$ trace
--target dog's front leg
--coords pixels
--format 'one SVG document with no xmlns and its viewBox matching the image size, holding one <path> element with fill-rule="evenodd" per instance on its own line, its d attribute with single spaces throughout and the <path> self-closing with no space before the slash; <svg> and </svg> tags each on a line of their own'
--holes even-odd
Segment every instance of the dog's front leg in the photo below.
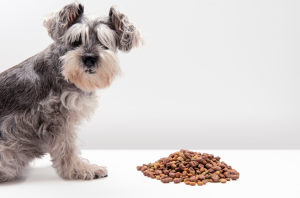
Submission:
<svg viewBox="0 0 300 198">
<path fill-rule="evenodd" d="M 50 153 L 54 169 L 55 167 L 57 172 L 62 178 L 69 179 L 73 179 L 90 180 L 96 178 L 107 177 L 107 171 L 106 167 L 102 166 L 98 166 L 94 164 L 90 164 L 88 160 L 80 157 L 80 150 L 76 144 L 77 134 L 69 132 L 59 136 L 53 142 L 50 146 Z"/>
</svg>

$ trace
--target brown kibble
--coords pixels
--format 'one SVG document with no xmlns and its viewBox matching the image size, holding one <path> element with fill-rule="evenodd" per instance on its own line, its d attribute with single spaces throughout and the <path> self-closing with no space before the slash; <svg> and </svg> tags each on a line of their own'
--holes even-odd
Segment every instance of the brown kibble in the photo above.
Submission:
<svg viewBox="0 0 300 198">
<path fill-rule="evenodd" d="M 147 166 L 143 166 L 141 169 L 142 173 L 143 172 L 146 170 L 147 170 Z"/>
<path fill-rule="evenodd" d="M 159 180 L 160 180 L 160 176 L 156 176 L 156 179 Z"/>
<path fill-rule="evenodd" d="M 224 178 L 228 181 L 232 180 L 229 178 L 228 178 Z"/>
<path fill-rule="evenodd" d="M 205 184 L 203 182 L 199 181 L 196 183 L 200 186 L 203 186 Z"/>
<path fill-rule="evenodd" d="M 146 171 L 143 172 L 144 176 L 148 176 L 148 172 L 150 172 L 146 170 Z"/>
<path fill-rule="evenodd" d="M 190 179 L 191 182 L 196 182 L 196 180 L 197 180 L 195 176 L 192 176 Z"/>
<path fill-rule="evenodd" d="M 204 169 L 204 165 L 200 163 L 199 162 L 198 168 L 200 169 L 202 166 Z"/>
<path fill-rule="evenodd" d="M 219 180 L 219 176 L 216 174 L 211 174 L 211 177 L 214 182 L 220 181 Z"/>
<path fill-rule="evenodd" d="M 179 165 L 180 170 L 183 170 L 181 171 L 185 170 L 186 167 L 182 164 Z"/>
<path fill-rule="evenodd" d="M 168 183 L 172 181 L 172 179 L 170 178 L 163 178 L 165 179 L 161 179 L 162 183 Z"/>
<path fill-rule="evenodd" d="M 212 179 L 208 179 L 210 180 L 208 181 L 212 183 L 214 181 Z"/>
<path fill-rule="evenodd" d="M 204 180 L 205 178 L 205 176 L 203 175 L 198 175 L 198 179 L 200 180 Z"/>
<path fill-rule="evenodd" d="M 191 173 L 194 177 L 195 173 L 196 175 L 195 171 L 190 171 L 190 175 Z"/>
<path fill-rule="evenodd" d="M 201 173 L 205 171 L 206 170 L 202 167 L 201 166 L 200 171 Z"/>
<path fill-rule="evenodd" d="M 185 185 L 190 185 L 190 181 L 187 181 L 183 183 L 187 184 Z"/>
<path fill-rule="evenodd" d="M 140 171 L 141 170 L 143 166 L 137 166 L 137 170 Z"/>
<path fill-rule="evenodd" d="M 209 181 L 206 180 L 201 181 L 204 183 L 202 184 L 205 184 Z"/>
<path fill-rule="evenodd" d="M 222 168 L 226 168 L 227 167 L 223 164 L 218 165 Z"/>
<path fill-rule="evenodd" d="M 214 174 L 220 175 L 220 173 L 221 172 L 218 171 L 214 172 Z"/>
<path fill-rule="evenodd" d="M 163 170 L 163 173 L 167 175 L 169 174 L 169 171 L 167 170 Z"/>
<path fill-rule="evenodd" d="M 208 169 L 209 174 L 210 173 L 214 172 L 214 169 L 210 168 L 211 169 Z"/>
<path fill-rule="evenodd" d="M 212 168 L 216 171 L 220 171 L 221 169 L 221 167 L 217 166 L 215 166 Z"/>
<path fill-rule="evenodd" d="M 219 181 L 222 183 L 226 183 L 228 181 L 225 179 L 220 179 Z"/>
<path fill-rule="evenodd" d="M 180 178 L 181 175 L 180 172 L 177 172 L 176 174 L 176 178 Z"/>
<path fill-rule="evenodd" d="M 166 164 L 170 162 L 170 159 L 169 158 L 166 158 L 163 160 L 163 164 Z"/>
<path fill-rule="evenodd" d="M 202 157 L 197 157 L 199 158 L 195 159 L 197 162 L 202 163 L 203 161 Z"/>
<path fill-rule="evenodd" d="M 224 172 L 224 176 L 227 178 L 230 178 L 230 173 L 228 172 Z"/>
<path fill-rule="evenodd" d="M 186 174 L 190 177 L 192 177 L 194 175 L 192 174 Z"/>
<path fill-rule="evenodd" d="M 186 178 L 185 177 L 184 182 L 189 181 L 190 181 L 190 178 Z"/>
<path fill-rule="evenodd" d="M 185 160 L 181 157 L 178 157 L 177 159 L 178 161 L 182 161 Z"/>
<path fill-rule="evenodd" d="M 174 162 L 171 166 L 171 168 L 175 169 L 176 167 L 177 169 L 177 166 Z"/>
<path fill-rule="evenodd" d="M 175 184 L 176 182 L 176 184 L 181 182 L 182 180 L 182 178 L 176 178 L 172 181 L 174 181 Z"/>
<path fill-rule="evenodd" d="M 204 166 L 208 169 L 209 169 L 213 167 L 212 164 L 208 163 Z"/>
<path fill-rule="evenodd" d="M 191 187 L 192 186 L 195 186 L 196 184 L 196 182 L 190 182 Z"/>
<path fill-rule="evenodd" d="M 172 167 L 172 164 L 174 163 L 170 162 L 166 164 L 166 166 L 168 169 L 171 165 Z"/>
<path fill-rule="evenodd" d="M 189 163 L 191 167 L 197 167 L 199 163 L 197 161 L 193 161 Z"/>
<path fill-rule="evenodd" d="M 160 170 L 156 170 L 154 174 L 157 175 L 163 174 L 162 173 L 162 171 Z"/>
<path fill-rule="evenodd" d="M 240 173 L 236 171 L 230 171 L 230 176 L 232 180 L 236 180 L 239 179 L 240 175 Z"/>
<path fill-rule="evenodd" d="M 149 173 L 149 177 L 153 178 L 151 179 L 157 178 L 151 173 Z"/>
<path fill-rule="evenodd" d="M 171 178 L 175 178 L 176 174 L 174 173 L 169 173 L 169 175 Z"/>
</svg>

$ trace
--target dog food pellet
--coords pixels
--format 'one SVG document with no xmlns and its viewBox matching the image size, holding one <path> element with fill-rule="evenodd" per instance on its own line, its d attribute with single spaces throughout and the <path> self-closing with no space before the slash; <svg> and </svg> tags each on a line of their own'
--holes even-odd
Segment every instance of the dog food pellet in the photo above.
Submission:
<svg viewBox="0 0 300 198">
<path fill-rule="evenodd" d="M 163 184 L 164 183 L 168 183 L 172 181 L 172 179 L 170 178 L 165 178 L 161 180 Z"/>
<path fill-rule="evenodd" d="M 199 181 L 196 183 L 200 186 L 203 186 L 205 184 L 203 182 Z"/>
<path fill-rule="evenodd" d="M 221 157 L 214 157 L 214 155 L 206 153 L 200 153 L 181 149 L 180 151 L 170 154 L 169 157 L 162 158 L 154 163 L 144 164 L 141 166 L 136 166 L 137 170 L 143 172 L 144 175 L 151 178 L 155 178 L 163 183 L 168 183 L 173 182 L 176 184 L 183 182 L 187 185 L 195 186 L 196 184 L 201 186 L 209 182 L 213 183 L 217 182 L 226 183 L 227 181 L 239 179 L 240 174 L 234 169 L 230 166 L 225 163 L 220 161 Z"/>
<path fill-rule="evenodd" d="M 182 178 L 176 178 L 172 181 L 174 181 L 174 183 L 178 183 L 182 182 Z"/>
</svg>

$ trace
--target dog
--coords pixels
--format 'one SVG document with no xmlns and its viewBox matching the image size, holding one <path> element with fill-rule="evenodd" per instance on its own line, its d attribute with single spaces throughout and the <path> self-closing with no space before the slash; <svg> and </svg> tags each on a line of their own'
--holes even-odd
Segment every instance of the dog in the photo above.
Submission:
<svg viewBox="0 0 300 198">
<path fill-rule="evenodd" d="M 78 128 L 85 120 L 89 120 L 98 105 L 96 91 L 110 86 L 114 79 L 122 74 L 117 55 L 117 51 L 128 52 L 133 48 L 143 44 L 143 39 L 138 28 L 130 21 L 126 15 L 113 6 L 109 9 L 109 15 L 84 15 L 84 5 L 76 1 L 65 6 L 60 10 L 47 14 L 43 19 L 43 23 L 54 42 L 41 52 L 31 57 L 19 64 L 5 71 L 0 74 L 0 182 L 2 182 L 24 177 L 24 172 L 31 161 L 49 153 L 54 167 L 58 175 L 64 179 L 81 180 L 89 180 L 106 177 L 108 173 L 106 167 L 90 164 L 88 160 L 81 158 L 79 149 L 76 144 Z"/>
</svg>

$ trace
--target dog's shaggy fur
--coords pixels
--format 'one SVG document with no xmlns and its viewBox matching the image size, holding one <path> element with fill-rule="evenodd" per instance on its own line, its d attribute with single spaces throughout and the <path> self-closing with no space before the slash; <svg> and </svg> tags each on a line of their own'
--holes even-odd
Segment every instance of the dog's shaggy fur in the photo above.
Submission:
<svg viewBox="0 0 300 198">
<path fill-rule="evenodd" d="M 76 144 L 78 126 L 85 120 L 90 118 L 97 106 L 96 90 L 108 87 L 115 78 L 121 74 L 117 54 L 117 49 L 126 52 L 144 42 L 137 28 L 127 17 L 113 6 L 110 10 L 108 16 L 90 15 L 84 15 L 84 6 L 76 1 L 67 5 L 58 11 L 49 13 L 44 19 L 43 23 L 54 42 L 42 52 L 5 71 L 0 74 L 0 182 L 11 180 L 22 177 L 25 167 L 35 158 L 40 158 L 46 153 L 50 153 L 54 168 L 62 178 L 90 180 L 108 175 L 106 167 L 90 164 L 88 160 L 80 158 L 80 152 Z"/>
</svg>

